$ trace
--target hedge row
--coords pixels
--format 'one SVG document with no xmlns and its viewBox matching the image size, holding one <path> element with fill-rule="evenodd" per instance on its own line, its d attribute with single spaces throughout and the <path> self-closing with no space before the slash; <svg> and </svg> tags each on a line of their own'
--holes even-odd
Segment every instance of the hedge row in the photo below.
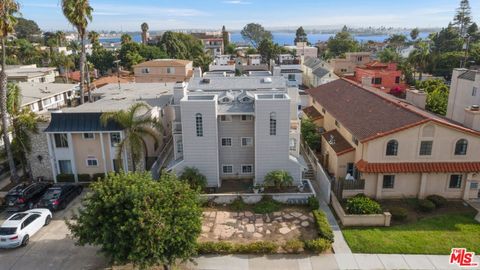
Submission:
<svg viewBox="0 0 480 270">
<path fill-rule="evenodd" d="M 77 174 L 78 181 L 81 182 L 86 182 L 95 181 L 99 179 L 99 178 L 103 179 L 105 176 L 105 174 L 103 173 L 96 173 L 91 176 L 90 174 Z M 57 181 L 60 182 L 75 182 L 75 178 L 74 174 L 58 174 L 57 177 Z"/>
<path fill-rule="evenodd" d="M 245 244 L 233 243 L 221 241 L 219 242 L 204 242 L 198 243 L 197 250 L 198 254 L 276 254 L 281 247 L 286 253 L 299 253 L 302 249 L 306 251 L 317 253 L 321 253 L 331 248 L 331 241 L 322 238 L 304 241 L 298 240 L 290 240 L 285 245 L 281 246 L 275 243 L 268 241 L 261 241 Z"/>
<path fill-rule="evenodd" d="M 323 211 L 317 210 L 313 210 L 312 212 L 314 216 L 315 221 L 320 237 L 332 242 L 334 241 L 334 235 L 326 215 Z"/>
</svg>

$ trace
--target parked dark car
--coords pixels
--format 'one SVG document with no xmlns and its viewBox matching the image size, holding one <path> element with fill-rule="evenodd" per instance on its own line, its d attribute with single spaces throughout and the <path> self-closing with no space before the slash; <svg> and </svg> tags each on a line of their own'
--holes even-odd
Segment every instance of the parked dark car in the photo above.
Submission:
<svg viewBox="0 0 480 270">
<path fill-rule="evenodd" d="M 33 208 L 47 189 L 52 185 L 48 183 L 39 182 L 35 183 L 23 183 L 16 186 L 9 191 L 5 197 L 5 202 L 7 207 L 6 211 L 13 212 L 24 211 Z"/>
<path fill-rule="evenodd" d="M 43 195 L 36 206 L 38 208 L 47 208 L 53 211 L 61 210 L 67 208 L 65 207 L 81 193 L 83 188 L 81 185 L 69 184 L 65 184 L 63 185 L 55 185 L 49 188 Z"/>
</svg>

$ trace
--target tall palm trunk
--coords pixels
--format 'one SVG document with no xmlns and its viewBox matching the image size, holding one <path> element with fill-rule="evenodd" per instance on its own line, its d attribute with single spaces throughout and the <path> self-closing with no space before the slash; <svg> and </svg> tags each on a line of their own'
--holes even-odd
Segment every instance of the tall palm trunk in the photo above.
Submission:
<svg viewBox="0 0 480 270">
<path fill-rule="evenodd" d="M 84 102 L 84 83 L 85 73 L 84 75 L 85 69 L 86 56 L 85 45 L 85 38 L 84 34 L 80 34 L 81 44 L 81 48 L 80 67 L 80 96 L 81 96 L 80 100 L 80 104 L 83 104 Z"/>
<path fill-rule="evenodd" d="M 19 179 L 16 169 L 13 155 L 11 147 L 8 129 L 8 122 L 7 103 L 6 105 L 7 97 L 7 76 L 5 71 L 6 65 L 6 52 L 5 41 L 6 37 L 1 37 L 2 51 L 2 60 L 1 65 L 2 69 L 0 73 L 0 107 L 1 121 L 3 128 L 2 130 L 5 149 L 7 153 L 8 162 L 10 169 L 11 179 L 16 183 Z"/>
</svg>

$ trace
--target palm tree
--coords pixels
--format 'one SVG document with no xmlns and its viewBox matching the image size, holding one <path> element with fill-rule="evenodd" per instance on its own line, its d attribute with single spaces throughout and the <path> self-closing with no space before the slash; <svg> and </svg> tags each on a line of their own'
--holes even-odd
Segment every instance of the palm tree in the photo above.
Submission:
<svg viewBox="0 0 480 270">
<path fill-rule="evenodd" d="M 208 71 L 210 63 L 213 61 L 212 57 L 208 54 L 204 54 L 206 53 L 199 55 L 194 59 L 194 65 L 201 68 L 203 72 L 204 71 Z"/>
<path fill-rule="evenodd" d="M 125 136 L 119 144 L 118 146 L 117 159 L 121 160 L 123 151 L 129 148 L 133 167 L 133 171 L 136 171 L 136 163 L 140 161 L 142 152 L 144 152 L 146 158 L 148 155 L 148 151 L 145 140 L 146 137 L 151 137 L 156 145 L 160 143 L 160 136 L 161 124 L 157 119 L 141 113 L 145 110 L 149 110 L 151 108 L 144 103 L 136 103 L 127 110 L 122 110 L 114 112 L 106 112 L 101 115 L 101 120 L 103 125 L 107 125 L 111 121 L 113 121 L 120 125 L 125 131 Z"/>
<path fill-rule="evenodd" d="M 76 41 L 72 40 L 72 42 L 71 40 L 67 46 L 67 49 L 71 50 L 73 53 L 74 54 L 76 55 L 78 51 L 80 51 L 79 43 Z"/>
<path fill-rule="evenodd" d="M 409 61 L 416 67 L 419 72 L 419 80 L 421 81 L 423 76 L 423 72 L 425 72 L 430 56 L 430 47 L 428 43 L 424 42 L 419 42 L 417 45 L 416 50 L 411 53 L 409 57 Z"/>
<path fill-rule="evenodd" d="M 62 47 L 63 45 L 66 41 L 66 36 L 64 32 L 62 31 L 57 31 L 55 34 L 55 36 L 57 40 L 57 46 Z"/>
<path fill-rule="evenodd" d="M 81 45 L 80 70 L 80 101 L 82 105 L 84 103 L 84 99 L 85 67 L 86 57 L 85 46 L 86 30 L 89 21 L 92 21 L 92 13 L 93 9 L 90 5 L 88 0 L 62 0 L 62 10 L 64 15 L 67 19 L 77 30 L 79 37 Z"/>
<path fill-rule="evenodd" d="M 90 31 L 88 34 L 88 38 L 93 47 L 93 50 L 95 50 L 99 49 L 100 45 L 99 39 L 100 35 L 95 31 Z"/>
<path fill-rule="evenodd" d="M 17 21 L 14 15 L 19 12 L 19 4 L 14 0 L 2 0 L 0 8 L 0 36 L 2 48 L 2 58 L 0 76 L 0 105 L 1 123 L 3 128 L 2 133 L 11 175 L 13 181 L 18 181 L 18 177 L 15 165 L 13 154 L 11 147 L 8 131 L 7 93 L 7 76 L 5 71 L 6 67 L 6 40 L 9 34 L 13 32 Z"/>
<path fill-rule="evenodd" d="M 21 89 L 17 84 L 9 83 L 8 85 L 7 106 L 7 110 L 11 118 L 12 124 L 9 130 L 13 135 L 12 147 L 16 157 L 21 161 L 25 176 L 28 170 L 29 179 L 32 179 L 30 163 L 27 154 L 31 153 L 31 141 L 30 134 L 34 133 L 38 133 L 38 126 L 37 128 L 38 119 L 36 114 L 28 109 L 21 109 Z"/>
<path fill-rule="evenodd" d="M 148 24 L 145 22 L 141 24 L 142 36 L 142 42 L 145 46 L 146 45 L 148 41 L 148 36 L 147 38 L 149 28 Z"/>
</svg>

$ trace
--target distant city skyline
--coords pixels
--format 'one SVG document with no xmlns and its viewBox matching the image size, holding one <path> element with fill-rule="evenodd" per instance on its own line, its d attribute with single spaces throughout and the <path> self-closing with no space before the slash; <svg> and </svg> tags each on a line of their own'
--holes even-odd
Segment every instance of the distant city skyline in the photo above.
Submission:
<svg viewBox="0 0 480 270">
<path fill-rule="evenodd" d="M 452 20 L 460 0 L 404 0 L 395 2 L 380 0 L 367 0 L 360 2 L 356 0 L 302 0 L 293 2 L 282 0 L 180 0 L 175 1 L 167 0 L 94 0 L 90 2 L 94 9 L 93 20 L 89 26 L 89 30 L 140 31 L 140 23 L 147 22 L 151 30 L 182 29 L 219 29 L 224 25 L 229 29 L 239 30 L 246 24 L 252 22 L 260 23 L 268 28 L 307 26 L 330 26 L 347 25 L 351 27 L 424 27 L 444 27 Z M 43 30 L 73 30 L 62 14 L 59 0 L 27 0 L 20 0 L 22 17 L 36 21 Z M 472 16 L 475 22 L 480 12 L 480 1 L 475 0 L 470 2 L 472 9 Z"/>
</svg>

